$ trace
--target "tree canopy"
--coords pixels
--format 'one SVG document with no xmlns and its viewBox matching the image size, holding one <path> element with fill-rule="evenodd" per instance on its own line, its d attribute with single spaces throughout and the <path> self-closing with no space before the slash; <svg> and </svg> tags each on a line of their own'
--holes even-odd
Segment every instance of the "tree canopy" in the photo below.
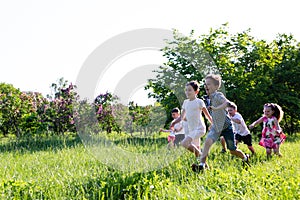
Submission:
<svg viewBox="0 0 300 200">
<path fill-rule="evenodd" d="M 187 81 L 196 80 L 202 83 L 205 76 L 210 73 L 219 73 L 222 77 L 223 83 L 222 92 L 224 92 L 228 99 L 236 103 L 238 107 L 238 111 L 242 113 L 245 119 L 249 122 L 257 119 L 262 115 L 263 105 L 268 102 L 272 102 L 281 105 L 285 113 L 281 126 L 289 133 L 294 133 L 300 130 L 300 122 L 298 117 L 300 113 L 300 91 L 296 89 L 299 84 L 297 78 L 300 74 L 300 43 L 296 41 L 292 35 L 280 34 L 271 42 L 254 38 L 250 33 L 250 29 L 239 33 L 229 33 L 227 23 L 216 29 L 211 29 L 209 33 L 196 37 L 193 30 L 189 36 L 182 35 L 176 30 L 174 30 L 174 40 L 168 41 L 166 47 L 162 49 L 167 61 L 157 72 L 157 77 L 148 81 L 147 89 L 152 88 L 153 92 L 148 95 L 154 98 L 163 105 L 168 112 L 175 107 L 181 107 L 184 96 L 184 86 Z M 203 88 L 199 93 L 199 97 L 203 96 L 205 92 Z"/>
</svg>

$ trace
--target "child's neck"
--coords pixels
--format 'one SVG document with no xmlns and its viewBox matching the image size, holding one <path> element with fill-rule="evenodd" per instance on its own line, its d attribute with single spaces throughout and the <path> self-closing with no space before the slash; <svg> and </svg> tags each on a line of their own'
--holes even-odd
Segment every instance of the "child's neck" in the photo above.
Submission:
<svg viewBox="0 0 300 200">
<path fill-rule="evenodd" d="M 214 91 L 208 95 L 210 96 L 217 92 L 217 90 Z"/>
<path fill-rule="evenodd" d="M 192 101 L 196 99 L 196 95 L 195 97 L 189 98 L 190 101 Z"/>
</svg>

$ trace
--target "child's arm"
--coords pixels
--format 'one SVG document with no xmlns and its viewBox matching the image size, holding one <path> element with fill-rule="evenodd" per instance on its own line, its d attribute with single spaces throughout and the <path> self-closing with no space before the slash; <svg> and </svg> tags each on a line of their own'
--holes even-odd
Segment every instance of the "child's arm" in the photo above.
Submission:
<svg viewBox="0 0 300 200">
<path fill-rule="evenodd" d="M 260 118 L 251 124 L 249 126 L 250 129 L 252 129 L 257 125 L 263 122 L 263 117 Z"/>
<path fill-rule="evenodd" d="M 208 111 L 206 107 L 204 107 L 203 106 L 202 111 L 207 119 L 209 120 L 210 124 L 213 124 L 213 121 L 211 116 Z"/>
<path fill-rule="evenodd" d="M 166 130 L 161 128 L 159 132 L 171 132 L 171 130 Z"/>
<path fill-rule="evenodd" d="M 172 128 L 168 130 L 160 128 L 160 132 L 172 132 L 174 130 Z"/>
<path fill-rule="evenodd" d="M 179 132 L 183 129 L 182 125 L 180 128 L 176 129 L 174 129 L 174 132 Z"/>
<path fill-rule="evenodd" d="M 184 108 L 182 111 L 181 117 L 181 121 L 182 120 L 186 121 L 186 112 Z"/>
<path fill-rule="evenodd" d="M 228 108 L 228 106 L 230 102 L 230 101 L 226 99 L 222 104 L 216 107 L 212 106 L 211 106 L 208 108 L 214 110 L 225 109 L 227 106 Z"/>
<path fill-rule="evenodd" d="M 170 129 L 175 127 L 173 126 L 181 121 L 181 116 L 179 117 L 175 120 L 174 119 L 170 125 Z"/>
<path fill-rule="evenodd" d="M 231 118 L 232 121 L 238 124 L 241 124 L 241 121 L 239 119 L 235 118 Z"/>
<path fill-rule="evenodd" d="M 279 127 L 279 123 L 276 117 L 274 120 L 277 132 L 280 133 L 282 131 L 280 125 Z"/>
</svg>

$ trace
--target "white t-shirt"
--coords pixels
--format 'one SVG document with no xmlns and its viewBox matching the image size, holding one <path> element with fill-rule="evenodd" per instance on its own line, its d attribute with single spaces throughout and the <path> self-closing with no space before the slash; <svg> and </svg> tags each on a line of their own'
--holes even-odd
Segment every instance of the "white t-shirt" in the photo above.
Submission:
<svg viewBox="0 0 300 200">
<path fill-rule="evenodd" d="M 188 127 L 189 131 L 192 131 L 198 129 L 206 129 L 204 121 L 203 121 L 201 113 L 202 113 L 202 108 L 205 107 L 206 107 L 204 101 L 198 98 L 195 99 L 191 101 L 188 99 L 184 100 L 182 108 L 185 110 Z"/>
<path fill-rule="evenodd" d="M 246 125 L 242 116 L 240 113 L 236 112 L 234 116 L 230 118 L 232 119 L 236 119 L 240 120 L 241 123 L 240 124 L 236 123 L 233 121 L 232 120 L 233 127 L 233 131 L 237 134 L 241 135 L 242 136 L 247 136 L 245 135 L 250 134 L 250 132 Z"/>
<path fill-rule="evenodd" d="M 182 123 L 182 121 L 179 122 L 174 125 L 175 132 L 174 130 L 174 133 L 175 135 L 182 134 L 184 134 Z M 180 130 L 181 131 L 176 131 L 176 130 Z"/>
</svg>

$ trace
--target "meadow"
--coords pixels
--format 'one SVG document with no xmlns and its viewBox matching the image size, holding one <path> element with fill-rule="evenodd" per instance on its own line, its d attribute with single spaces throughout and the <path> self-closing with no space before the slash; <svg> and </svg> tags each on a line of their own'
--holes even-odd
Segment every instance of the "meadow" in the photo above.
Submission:
<svg viewBox="0 0 300 200">
<path fill-rule="evenodd" d="M 221 145 L 217 142 L 211 150 L 209 161 L 210 169 L 202 173 L 194 173 L 189 166 L 196 160 L 192 154 L 182 149 L 182 154 L 173 162 L 161 168 L 151 171 L 140 172 L 132 171 L 121 171 L 104 164 L 95 157 L 91 151 L 87 149 L 78 136 L 73 134 L 68 134 L 64 136 L 37 137 L 18 139 L 12 137 L 0 138 L 0 199 L 7 199 L 274 199 L 300 199 L 300 178 L 299 174 L 300 166 L 300 138 L 295 136 L 288 138 L 281 148 L 282 158 L 274 156 L 268 161 L 264 149 L 258 145 L 256 140 L 254 144 L 257 154 L 251 158 L 251 168 L 242 168 L 242 161 L 233 157 L 228 153 L 220 154 Z M 142 152 L 153 151 L 166 148 L 167 140 L 164 134 L 145 137 L 137 134 L 132 137 L 126 134 L 117 134 L 113 133 L 108 136 L 117 146 L 133 152 Z M 245 144 L 240 144 L 239 148 L 246 152 L 250 153 Z M 137 164 L 132 161 L 132 165 Z"/>
</svg>

